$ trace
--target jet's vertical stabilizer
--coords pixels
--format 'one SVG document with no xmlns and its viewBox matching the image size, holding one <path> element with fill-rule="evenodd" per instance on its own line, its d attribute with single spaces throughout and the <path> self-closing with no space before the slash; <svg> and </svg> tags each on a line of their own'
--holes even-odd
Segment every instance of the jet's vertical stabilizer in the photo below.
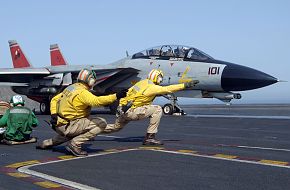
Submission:
<svg viewBox="0 0 290 190">
<path fill-rule="evenodd" d="M 19 45 L 16 40 L 10 40 L 8 41 L 10 48 L 11 56 L 14 68 L 24 68 L 31 67 L 31 66 L 28 59 L 26 57 L 24 53 Z"/>
<path fill-rule="evenodd" d="M 53 44 L 51 45 L 50 46 L 50 50 L 51 62 L 51 66 L 67 65 L 67 63 L 61 52 L 59 46 L 58 48 L 58 44 Z"/>
</svg>

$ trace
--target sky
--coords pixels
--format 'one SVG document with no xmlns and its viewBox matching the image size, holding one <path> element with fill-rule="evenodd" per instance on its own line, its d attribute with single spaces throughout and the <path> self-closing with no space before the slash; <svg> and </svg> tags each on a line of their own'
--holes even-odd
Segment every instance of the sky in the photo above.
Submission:
<svg viewBox="0 0 290 190">
<path fill-rule="evenodd" d="M 60 1 L 54 0 L 24 0 L 7 1 L 1 0 L 0 5 L 0 68 L 12 68 L 12 63 L 8 44 L 8 40 L 16 40 L 20 45 L 34 67 L 42 67 L 50 65 L 49 48 L 50 44 L 58 43 L 69 64 L 73 65 L 92 64 L 99 65 L 111 63 L 125 57 L 127 50 L 131 55 L 147 48 L 164 44 L 178 44 L 196 47 L 214 58 L 250 67 L 264 72 L 286 82 L 280 82 L 270 86 L 255 90 L 242 92 L 242 99 L 232 101 L 236 104 L 245 103 L 275 103 L 290 104 L 290 61 L 290 0 L 245 0 L 241 1 L 227 0 L 214 1 L 210 0 L 180 0 L 176 1 L 160 0 L 81 0 L 64 0 Z M 220 103 L 220 101 L 211 99 L 182 99 L 181 102 L 200 103 Z"/>
</svg>

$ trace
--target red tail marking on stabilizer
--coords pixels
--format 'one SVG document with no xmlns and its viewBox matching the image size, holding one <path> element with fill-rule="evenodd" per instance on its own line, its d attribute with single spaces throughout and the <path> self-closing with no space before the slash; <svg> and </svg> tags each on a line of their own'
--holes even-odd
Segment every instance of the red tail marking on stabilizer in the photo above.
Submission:
<svg viewBox="0 0 290 190">
<path fill-rule="evenodd" d="M 57 44 L 54 44 L 50 46 L 50 50 L 51 62 L 51 66 L 67 65 L 66 61 L 63 56 Z"/>
<path fill-rule="evenodd" d="M 25 55 L 21 49 L 21 48 L 17 42 L 18 41 L 12 40 L 8 42 L 9 43 L 11 55 L 12 60 L 14 68 L 22 68 L 31 67 L 31 66 L 28 60 Z"/>
</svg>

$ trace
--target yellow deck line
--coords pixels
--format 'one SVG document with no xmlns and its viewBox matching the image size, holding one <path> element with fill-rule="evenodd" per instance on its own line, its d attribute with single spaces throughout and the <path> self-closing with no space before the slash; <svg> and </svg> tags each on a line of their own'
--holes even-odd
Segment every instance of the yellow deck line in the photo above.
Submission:
<svg viewBox="0 0 290 190">
<path fill-rule="evenodd" d="M 76 158 L 76 156 L 68 155 L 63 155 L 65 156 L 60 156 L 57 158 L 64 160 L 69 159 Z"/>
<path fill-rule="evenodd" d="M 4 167 L 13 168 L 18 168 L 23 166 L 35 164 L 40 163 L 38 160 L 32 160 L 30 161 L 20 162 L 12 164 L 6 166 Z"/>
<path fill-rule="evenodd" d="M 62 186 L 56 183 L 51 182 L 47 181 L 42 181 L 44 182 L 35 182 L 34 184 L 38 185 L 45 188 L 55 188 L 62 187 Z"/>
<path fill-rule="evenodd" d="M 261 160 L 258 162 L 263 163 L 269 164 L 280 165 L 285 165 L 283 166 L 288 165 L 288 162 L 279 161 L 271 160 Z"/>
<path fill-rule="evenodd" d="M 106 149 L 108 150 L 104 150 L 104 152 L 115 152 L 119 150 L 116 149 Z"/>
<path fill-rule="evenodd" d="M 7 173 L 8 175 L 13 177 L 20 178 L 26 177 L 30 177 L 31 176 L 23 173 L 15 172 L 12 173 L 12 172 L 9 173 Z"/>
<path fill-rule="evenodd" d="M 222 154 L 217 154 L 212 156 L 222 158 L 233 159 L 239 157 L 237 156 L 230 155 Z"/>
<path fill-rule="evenodd" d="M 178 150 L 178 152 L 187 153 L 193 153 L 191 154 L 197 153 L 197 151 L 189 150 Z"/>
</svg>

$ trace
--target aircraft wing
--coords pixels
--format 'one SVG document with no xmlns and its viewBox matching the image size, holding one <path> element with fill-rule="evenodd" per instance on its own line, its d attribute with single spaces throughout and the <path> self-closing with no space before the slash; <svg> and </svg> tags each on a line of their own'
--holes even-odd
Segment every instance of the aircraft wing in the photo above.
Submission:
<svg viewBox="0 0 290 190">
<path fill-rule="evenodd" d="M 118 84 L 125 81 L 134 76 L 137 76 L 139 70 L 132 68 L 115 68 L 117 69 L 98 70 L 93 70 L 96 72 L 97 78 L 97 82 L 94 88 L 95 92 L 98 94 L 105 94 L 115 92 L 119 90 L 115 88 Z M 129 81 L 128 84 L 131 84 Z"/>
<path fill-rule="evenodd" d="M 26 74 L 28 75 L 33 74 L 42 75 L 46 75 L 50 74 L 50 71 L 48 69 L 44 68 L 24 68 L 26 69 L 18 68 L 7 68 L 3 69 L 0 69 L 0 75 L 11 75 Z"/>
<path fill-rule="evenodd" d="M 78 74 L 82 67 L 73 67 L 67 66 L 67 67 L 55 69 L 57 68 L 14 68 L 0 69 L 0 86 L 31 86 L 33 83 L 33 86 L 42 84 L 43 85 L 54 86 L 63 85 L 65 86 L 70 84 L 76 79 Z M 128 68 L 110 68 L 92 67 L 91 69 L 95 71 L 97 76 L 97 85 L 101 84 L 106 83 L 106 87 L 114 85 L 132 75 L 138 73 L 138 69 Z"/>
<path fill-rule="evenodd" d="M 86 67 L 82 66 L 81 68 L 73 66 L 61 67 L 63 66 L 58 66 L 58 70 L 54 67 L 50 70 L 52 75 L 53 74 L 64 73 L 64 76 L 62 80 L 62 83 L 64 86 L 70 84 L 75 81 L 77 77 L 80 70 L 80 69 L 85 68 L 89 68 L 95 72 L 96 73 L 97 81 L 94 89 L 100 93 L 98 94 L 102 94 L 107 91 L 111 91 L 111 88 L 122 82 L 130 77 L 135 76 L 137 76 L 139 71 L 140 70 L 129 67 L 110 67 L 103 65 L 105 66 L 98 66 Z M 69 80 L 70 77 L 72 81 Z"/>
<path fill-rule="evenodd" d="M 9 86 L 7 87 L 16 86 L 20 87 L 23 86 L 24 87 L 25 86 L 29 86 L 29 84 L 27 83 L 18 83 L 4 82 L 0 82 L 0 86 Z"/>
<path fill-rule="evenodd" d="M 113 91 L 115 91 L 111 89 L 113 88 L 118 84 L 133 76 L 137 76 L 139 70 L 132 68 L 116 68 L 112 69 L 91 69 L 94 70 L 96 72 L 97 80 L 96 84 L 94 88 L 98 93 L 103 94 L 107 92 L 108 93 Z"/>
<path fill-rule="evenodd" d="M 8 68 L 6 69 L 0 69 L 0 86 L 29 86 L 29 83 L 32 81 L 43 78 L 44 77 L 50 75 L 50 71 L 44 68 Z"/>
<path fill-rule="evenodd" d="M 98 84 L 102 83 L 106 81 L 107 82 L 113 80 L 116 82 L 119 81 L 121 81 L 129 76 L 134 75 L 132 74 L 137 74 L 139 70 L 132 68 L 117 68 L 115 69 L 106 69 L 96 70 L 92 69 L 96 72 L 97 78 L 97 84 Z"/>
</svg>

